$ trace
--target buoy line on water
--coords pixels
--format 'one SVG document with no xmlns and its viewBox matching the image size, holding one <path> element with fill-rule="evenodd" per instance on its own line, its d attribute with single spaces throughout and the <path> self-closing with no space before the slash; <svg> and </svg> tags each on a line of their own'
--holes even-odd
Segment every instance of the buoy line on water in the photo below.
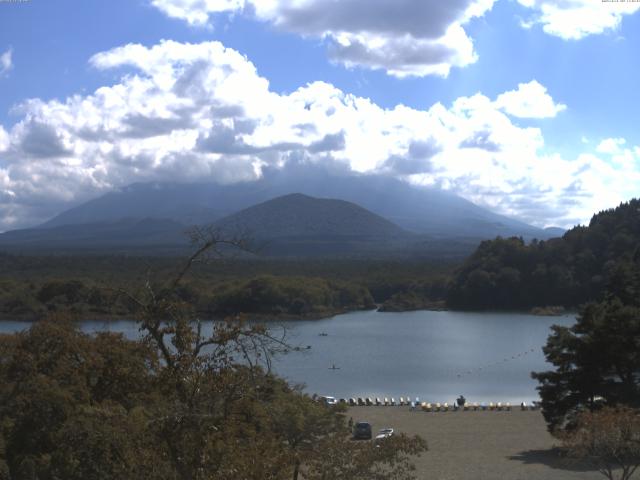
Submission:
<svg viewBox="0 0 640 480">
<path fill-rule="evenodd" d="M 531 353 L 535 352 L 536 348 L 532 348 L 516 354 L 515 354 L 510 357 L 506 357 L 501 360 L 495 362 L 471 369 L 465 371 L 461 371 L 456 374 L 456 377 L 459 378 L 481 372 L 500 365 L 522 358 Z"/>
</svg>

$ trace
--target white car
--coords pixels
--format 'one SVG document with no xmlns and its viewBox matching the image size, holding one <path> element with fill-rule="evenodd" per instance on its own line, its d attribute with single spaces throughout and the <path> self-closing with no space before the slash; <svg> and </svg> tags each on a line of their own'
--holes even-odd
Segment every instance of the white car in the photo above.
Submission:
<svg viewBox="0 0 640 480">
<path fill-rule="evenodd" d="M 324 396 L 320 397 L 322 401 L 324 401 L 326 405 L 337 405 L 337 403 L 338 403 L 336 398 L 331 396 Z"/>
<path fill-rule="evenodd" d="M 375 438 L 375 442 L 379 442 L 394 435 L 394 431 L 393 428 L 382 428 L 378 433 Z"/>
</svg>

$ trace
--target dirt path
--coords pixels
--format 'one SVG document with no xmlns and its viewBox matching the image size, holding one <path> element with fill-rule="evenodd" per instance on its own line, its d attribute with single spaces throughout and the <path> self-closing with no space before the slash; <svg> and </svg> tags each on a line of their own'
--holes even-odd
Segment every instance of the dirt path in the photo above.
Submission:
<svg viewBox="0 0 640 480">
<path fill-rule="evenodd" d="M 384 427 L 393 427 L 396 431 L 412 435 L 419 434 L 425 438 L 429 445 L 429 451 L 416 461 L 420 479 L 439 480 L 576 480 L 605 479 L 599 473 L 559 457 L 553 449 L 556 440 L 548 434 L 544 420 L 539 411 L 482 411 L 426 413 L 418 410 L 412 411 L 407 407 L 351 407 L 347 415 L 352 417 L 354 421 L 367 421 L 372 424 L 375 432 Z"/>
</svg>

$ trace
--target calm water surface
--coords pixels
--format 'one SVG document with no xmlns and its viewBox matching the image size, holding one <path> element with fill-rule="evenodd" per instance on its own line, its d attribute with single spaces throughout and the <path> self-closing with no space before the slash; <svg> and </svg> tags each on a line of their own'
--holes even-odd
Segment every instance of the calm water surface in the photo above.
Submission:
<svg viewBox="0 0 640 480">
<path fill-rule="evenodd" d="M 279 357 L 272 366 L 280 375 L 295 383 L 304 383 L 309 392 L 340 397 L 365 396 L 396 397 L 417 396 L 426 401 L 450 401 L 462 393 L 470 401 L 486 402 L 497 401 L 517 403 L 537 399 L 536 384 L 530 377 L 530 372 L 548 369 L 541 348 L 545 344 L 551 324 L 572 325 L 575 316 L 549 317 L 505 313 L 435 312 L 429 311 L 389 313 L 371 311 L 350 313 L 320 320 L 281 322 L 276 325 L 285 327 L 291 344 L 312 348 Z M 112 322 L 86 321 L 81 327 L 87 332 L 106 330 L 122 332 L 131 339 L 138 336 L 137 326 L 133 322 L 123 321 Z M 29 328 L 25 322 L 0 322 L 0 331 L 9 332 Z"/>
<path fill-rule="evenodd" d="M 295 353 L 276 361 L 275 369 L 284 377 L 295 382 L 305 382 L 309 391 L 340 397 L 362 396 L 415 397 L 428 401 L 450 401 L 462 393 L 469 401 L 508 401 L 515 403 L 537 399 L 536 382 L 530 378 L 530 372 L 549 368 L 541 349 L 546 342 L 551 324 L 573 325 L 575 316 L 543 317 L 520 314 L 419 311 L 398 313 L 358 312 L 318 321 L 289 322 L 285 324 L 293 341 L 305 346 L 312 345 L 309 353 Z M 330 369 L 334 364 L 339 370 Z"/>
</svg>

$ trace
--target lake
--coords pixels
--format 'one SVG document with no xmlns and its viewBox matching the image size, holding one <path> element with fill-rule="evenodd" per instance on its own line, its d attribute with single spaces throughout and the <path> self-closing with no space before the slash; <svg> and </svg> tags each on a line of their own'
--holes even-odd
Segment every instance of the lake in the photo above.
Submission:
<svg viewBox="0 0 640 480">
<path fill-rule="evenodd" d="M 451 402 L 461 393 L 471 402 L 510 402 L 514 404 L 537 399 L 536 382 L 530 378 L 530 372 L 548 369 L 541 349 L 550 333 L 549 327 L 554 324 L 569 326 L 575 322 L 575 316 L 545 317 L 513 313 L 440 312 L 427 311 L 392 313 L 369 311 L 350 313 L 320 320 L 291 321 L 274 324 L 286 328 L 290 343 L 304 347 L 303 351 L 290 353 L 276 359 L 273 366 L 279 374 L 292 382 L 305 384 L 308 392 L 339 397 L 420 397 L 421 401 Z M 130 339 L 138 335 L 137 325 L 127 321 L 110 322 L 86 321 L 81 327 L 87 332 L 106 330 L 122 332 Z M 0 322 L 0 332 L 10 332 L 28 328 L 28 322 Z"/>
</svg>

